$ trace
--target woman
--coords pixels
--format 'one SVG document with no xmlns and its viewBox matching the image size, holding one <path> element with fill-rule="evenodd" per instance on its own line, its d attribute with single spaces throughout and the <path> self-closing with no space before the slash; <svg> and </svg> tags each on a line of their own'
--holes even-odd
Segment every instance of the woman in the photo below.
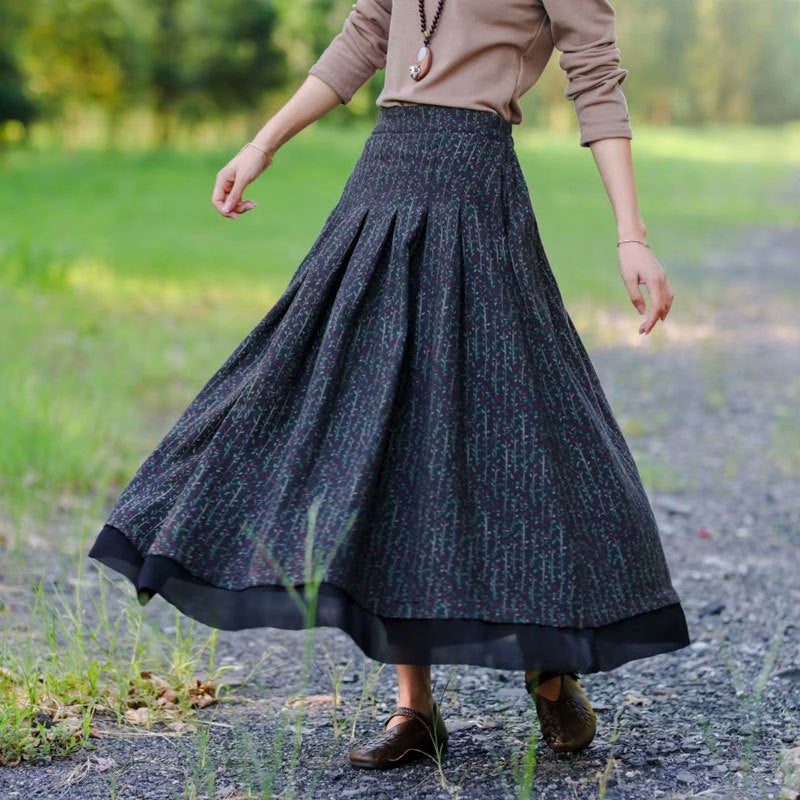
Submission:
<svg viewBox="0 0 800 800">
<path fill-rule="evenodd" d="M 386 69 L 377 122 L 336 206 L 279 300 L 206 384 L 123 491 L 89 555 L 129 576 L 144 599 L 158 593 L 195 619 L 220 628 L 334 626 L 346 631 L 369 657 L 397 665 L 398 705 L 379 735 L 349 751 L 354 766 L 383 768 L 442 751 L 448 732 L 430 686 L 430 663 L 458 663 L 522 670 L 549 747 L 577 751 L 592 742 L 596 721 L 577 674 L 612 669 L 622 663 L 687 646 L 688 631 L 639 474 L 561 297 L 547 260 L 513 144 L 512 126 L 522 120 L 518 98 L 535 83 L 556 46 L 580 124 L 580 144 L 591 148 L 615 213 L 621 275 L 646 335 L 669 313 L 674 293 L 648 245 L 636 197 L 630 147 L 631 135 L 611 6 L 604 0 L 443 0 L 393 4 L 388 0 L 359 0 L 298 91 L 218 174 L 212 200 L 219 213 L 232 220 L 255 207 L 242 193 L 293 135 L 351 96 L 378 68 Z M 638 286 L 647 286 L 649 310 Z"/>
</svg>

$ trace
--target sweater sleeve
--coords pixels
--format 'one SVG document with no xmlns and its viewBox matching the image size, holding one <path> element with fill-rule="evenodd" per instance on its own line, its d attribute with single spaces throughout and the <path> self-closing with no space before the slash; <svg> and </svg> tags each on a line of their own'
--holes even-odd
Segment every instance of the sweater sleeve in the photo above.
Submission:
<svg viewBox="0 0 800 800">
<path fill-rule="evenodd" d="M 392 0 L 357 0 L 343 24 L 342 28 L 308 71 L 328 84 L 339 96 L 343 104 L 348 103 L 357 90 L 378 70 L 385 67 L 392 4 Z"/>
<path fill-rule="evenodd" d="M 620 66 L 620 51 L 616 45 L 615 11 L 607 0 L 542 0 L 550 22 L 554 45 L 560 52 L 559 64 L 567 76 L 566 98 L 573 101 L 581 132 L 580 145 L 585 146 L 599 139 L 611 137 L 633 138 L 626 98 L 620 86 L 628 72 Z"/>
</svg>

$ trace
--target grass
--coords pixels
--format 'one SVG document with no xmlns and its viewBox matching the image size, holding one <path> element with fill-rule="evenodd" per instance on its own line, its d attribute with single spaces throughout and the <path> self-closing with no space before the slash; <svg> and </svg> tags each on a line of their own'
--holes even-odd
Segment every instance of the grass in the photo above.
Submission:
<svg viewBox="0 0 800 800">
<path fill-rule="evenodd" d="M 13 536 L 23 515 L 46 521 L 64 503 L 92 494 L 105 479 L 112 496 L 216 367 L 271 306 L 292 275 L 338 197 L 370 129 L 344 130 L 320 126 L 307 130 L 285 148 L 250 193 L 260 207 L 234 223 L 216 216 L 209 202 L 212 176 L 232 150 L 146 152 L 142 151 L 10 152 L 1 167 L 0 198 L 0 294 L 8 335 L 0 347 L 0 496 L 12 522 L 5 521 Z M 635 142 L 642 207 L 663 263 L 689 258 L 723 236 L 729 240 L 744 222 L 788 222 L 792 209 L 778 198 L 787 167 L 796 163 L 798 131 L 706 131 L 702 132 L 642 131 Z M 567 304 L 630 310 L 617 273 L 611 211 L 589 153 L 569 138 L 524 129 L 514 133 L 542 235 Z"/>
<path fill-rule="evenodd" d="M 711 247 L 733 247 L 737 234 L 747 226 L 760 223 L 793 224 L 796 220 L 796 204 L 786 203 L 782 196 L 789 169 L 800 166 L 800 130 L 767 131 L 756 129 L 713 129 L 694 131 L 638 128 L 633 146 L 640 201 L 651 244 L 667 270 L 675 263 L 688 264 Z M 545 246 L 567 304 L 587 300 L 599 304 L 619 304 L 623 309 L 627 300 L 617 273 L 613 215 L 591 155 L 546 133 L 520 132 L 517 146 Z"/>
<path fill-rule="evenodd" d="M 88 625 L 78 583 L 73 594 L 56 593 L 55 601 L 50 599 L 41 580 L 34 586 L 32 605 L 25 614 L 4 626 L 0 655 L 0 765 L 7 766 L 26 761 L 42 761 L 70 753 L 105 735 L 109 722 L 147 728 L 159 724 L 174 732 L 183 732 L 197 709 L 217 701 L 216 684 L 223 671 L 214 664 L 215 633 L 197 634 L 197 626 L 176 616 L 175 635 L 167 636 L 145 623 L 141 609 L 133 598 L 111 617 L 105 602 L 109 579 L 101 577 L 98 590 L 100 600 Z M 201 681 L 196 676 L 200 670 L 207 674 Z"/>
<path fill-rule="evenodd" d="M 775 406 L 775 418 L 770 439 L 770 448 L 773 459 L 783 473 L 789 476 L 795 476 L 800 475 L 800 452 L 797 447 L 797 443 L 800 439 L 800 425 L 797 414 L 797 399 L 800 395 L 800 384 L 788 384 L 791 388 L 788 398 L 789 402 Z"/>
<path fill-rule="evenodd" d="M 530 800 L 534 795 L 536 771 L 538 760 L 537 746 L 540 738 L 538 724 L 532 724 L 522 753 L 511 763 L 511 772 L 514 782 L 514 793 L 516 800 Z"/>
<path fill-rule="evenodd" d="M 722 652 L 722 662 L 727 670 L 734 689 L 734 695 L 746 717 L 752 723 L 752 729 L 741 737 L 740 745 L 741 771 L 745 778 L 740 792 L 734 794 L 735 800 L 751 796 L 753 788 L 753 770 L 757 757 L 755 750 L 758 736 L 758 727 L 767 712 L 764 701 L 768 681 L 773 672 L 781 647 L 786 627 L 791 624 L 786 618 L 779 618 L 773 621 L 774 627 L 769 637 L 769 642 L 757 675 L 750 681 L 742 671 L 741 663 L 728 640 L 718 636 L 718 642 Z"/>
</svg>

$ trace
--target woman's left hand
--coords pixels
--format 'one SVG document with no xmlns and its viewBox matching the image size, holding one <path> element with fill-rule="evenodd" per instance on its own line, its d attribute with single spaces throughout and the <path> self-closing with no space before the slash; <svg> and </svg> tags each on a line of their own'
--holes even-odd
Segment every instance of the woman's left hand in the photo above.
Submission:
<svg viewBox="0 0 800 800">
<path fill-rule="evenodd" d="M 632 303 L 643 316 L 646 311 L 646 304 L 639 286 L 645 285 L 650 296 L 651 306 L 649 313 L 639 327 L 639 334 L 648 334 L 659 319 L 664 321 L 670 310 L 674 295 L 666 274 L 651 250 L 638 242 L 624 242 L 618 246 L 618 252 L 621 277 L 626 286 Z"/>
</svg>

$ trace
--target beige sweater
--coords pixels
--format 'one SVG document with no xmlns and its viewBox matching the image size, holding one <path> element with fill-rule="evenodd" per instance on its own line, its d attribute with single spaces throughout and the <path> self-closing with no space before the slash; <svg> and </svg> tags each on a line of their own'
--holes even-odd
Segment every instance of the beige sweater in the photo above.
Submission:
<svg viewBox="0 0 800 800">
<path fill-rule="evenodd" d="M 356 0 L 340 31 L 308 71 L 330 85 L 345 104 L 376 70 L 385 68 L 384 86 L 375 103 L 381 107 L 413 102 L 493 110 L 515 124 L 523 120 L 518 99 L 538 81 L 555 47 L 561 54 L 558 62 L 567 75 L 566 97 L 573 101 L 581 131 L 581 146 L 605 137 L 632 137 L 627 103 L 620 86 L 628 72 L 620 66 L 620 52 L 616 45 L 614 8 L 605 0 L 446 0 L 430 46 L 433 60 L 428 74 L 417 82 L 410 77 L 409 67 L 422 43 L 418 3 L 412 0 Z M 429 27 L 436 9 L 436 0 L 425 0 L 426 22 Z"/>
</svg>

